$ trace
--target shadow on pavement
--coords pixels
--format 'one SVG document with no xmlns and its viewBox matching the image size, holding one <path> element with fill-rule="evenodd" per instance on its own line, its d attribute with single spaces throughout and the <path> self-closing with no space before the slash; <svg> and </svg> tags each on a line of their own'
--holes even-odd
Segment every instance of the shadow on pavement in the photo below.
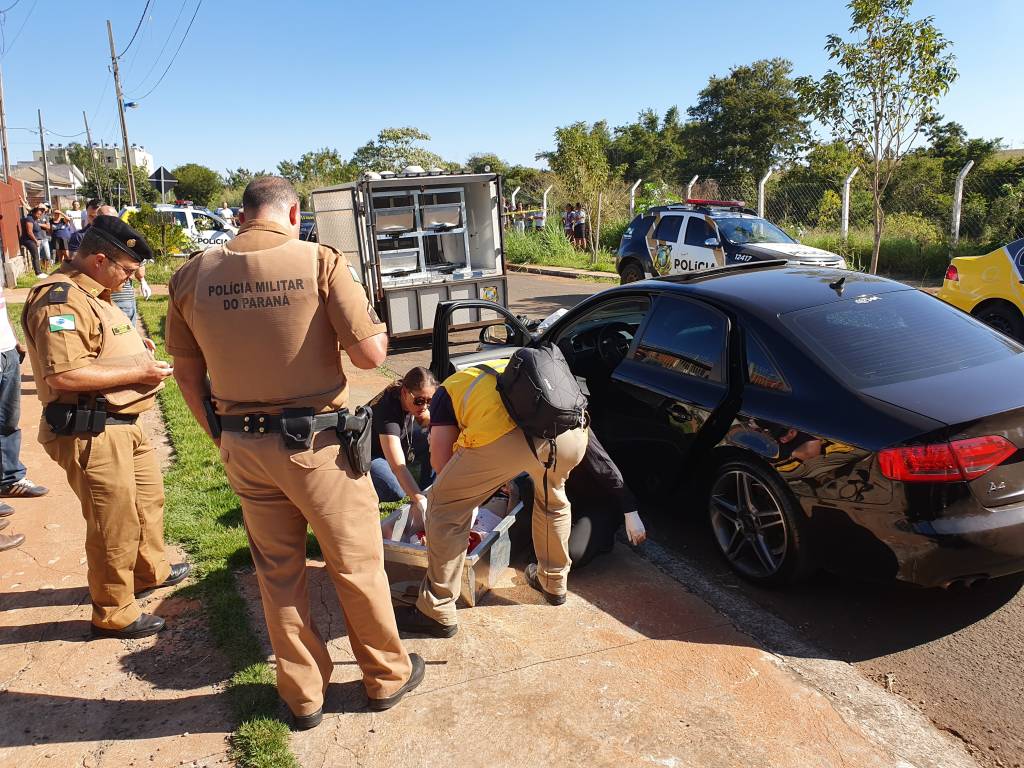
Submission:
<svg viewBox="0 0 1024 768">
<path fill-rule="evenodd" d="M 970 588 L 926 589 L 898 581 L 874 583 L 820 571 L 803 584 L 772 590 L 753 585 L 736 576 L 724 562 L 714 545 L 706 523 L 699 514 L 688 514 L 676 499 L 674 504 L 645 505 L 643 512 L 652 538 L 686 560 L 719 587 L 743 595 L 787 622 L 820 649 L 825 657 L 853 663 L 903 651 L 955 633 L 987 618 L 1012 602 L 1024 586 L 1024 573 L 980 583 Z"/>
<path fill-rule="evenodd" d="M 171 699 L 111 700 L 9 691 L 3 695 L 5 710 L 10 711 L 29 711 L 34 714 L 33 725 L 27 725 L 18 732 L 7 728 L 0 730 L 0 748 L 30 745 L 113 740 L 140 740 L 191 733 L 222 733 L 230 729 L 223 722 L 211 721 L 209 713 L 220 705 L 210 701 L 220 699 L 220 694 L 210 694 Z"/>
</svg>

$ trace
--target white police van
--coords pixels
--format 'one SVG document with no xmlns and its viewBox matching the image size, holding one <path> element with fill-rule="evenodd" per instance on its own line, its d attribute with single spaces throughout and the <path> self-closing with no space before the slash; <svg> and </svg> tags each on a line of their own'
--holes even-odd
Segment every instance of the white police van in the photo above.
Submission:
<svg viewBox="0 0 1024 768">
<path fill-rule="evenodd" d="M 192 243 L 191 250 L 199 250 L 227 242 L 237 234 L 237 228 L 207 208 L 193 205 L 188 201 L 180 201 L 173 204 L 159 204 L 154 207 L 157 212 L 169 216 L 175 224 L 183 228 Z M 139 208 L 130 206 L 121 210 L 120 217 L 124 219 L 127 213 L 137 211 Z"/>
</svg>

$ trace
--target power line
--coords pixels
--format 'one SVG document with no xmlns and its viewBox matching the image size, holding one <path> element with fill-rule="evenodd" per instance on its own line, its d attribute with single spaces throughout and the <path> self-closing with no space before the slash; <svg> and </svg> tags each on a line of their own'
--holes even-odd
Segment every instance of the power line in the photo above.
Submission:
<svg viewBox="0 0 1024 768">
<path fill-rule="evenodd" d="M 134 32 L 126 47 L 117 57 L 119 59 L 123 57 L 131 47 L 146 17 L 146 15 L 152 0 L 146 0 L 146 2 L 138 23 Z"/>
<path fill-rule="evenodd" d="M 6 8 L 0 11 L 0 15 L 4 14 L 14 9 L 18 5 L 21 0 L 16 0 L 13 4 Z"/>
<path fill-rule="evenodd" d="M 183 0 L 175 20 L 158 54 L 154 59 L 148 71 L 139 82 L 139 86 L 135 89 L 131 89 L 132 91 L 141 89 L 152 73 L 162 57 L 177 27 L 187 5 L 187 1 Z"/>
<path fill-rule="evenodd" d="M 139 101 L 147 97 L 155 91 L 169 71 L 188 36 L 199 10 L 201 7 L 203 0 L 199 0 L 194 13 L 176 50 L 166 68 L 156 83 L 151 89 L 141 96 L 131 99 L 134 101 Z"/>
<path fill-rule="evenodd" d="M 0 59 L 5 58 L 6 56 L 14 46 L 32 15 L 39 0 L 34 0 L 32 6 L 29 10 L 24 19 L 21 26 L 15 36 L 11 41 L 9 45 L 5 44 L 2 52 L 0 52 Z"/>
</svg>

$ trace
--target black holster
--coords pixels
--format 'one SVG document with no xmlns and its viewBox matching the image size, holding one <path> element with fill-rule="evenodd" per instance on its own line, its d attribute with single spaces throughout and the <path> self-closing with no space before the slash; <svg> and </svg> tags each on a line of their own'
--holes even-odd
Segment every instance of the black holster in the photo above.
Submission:
<svg viewBox="0 0 1024 768">
<path fill-rule="evenodd" d="M 211 397 L 208 396 L 203 399 L 203 407 L 208 426 L 211 436 L 214 440 L 219 439 L 222 433 L 220 418 L 215 409 Z"/>
<path fill-rule="evenodd" d="M 44 417 L 48 425 L 54 433 L 59 435 L 86 434 L 98 435 L 105 431 L 106 423 L 106 400 L 102 397 L 97 397 L 94 408 L 88 408 L 86 399 L 81 397 L 77 404 L 50 403 L 44 408 Z"/>
<path fill-rule="evenodd" d="M 341 446 L 345 453 L 352 471 L 358 476 L 362 476 L 368 473 L 372 459 L 372 409 L 367 406 L 361 406 L 356 409 L 355 415 L 345 411 L 340 412 L 337 428 L 337 432 Z"/>
</svg>

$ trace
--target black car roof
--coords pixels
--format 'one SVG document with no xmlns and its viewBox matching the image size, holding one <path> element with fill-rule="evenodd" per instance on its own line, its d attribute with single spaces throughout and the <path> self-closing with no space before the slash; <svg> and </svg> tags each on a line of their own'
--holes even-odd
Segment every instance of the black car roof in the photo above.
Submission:
<svg viewBox="0 0 1024 768">
<path fill-rule="evenodd" d="M 752 315 L 767 318 L 810 307 L 852 299 L 864 295 L 873 295 L 913 289 L 907 285 L 885 278 L 860 272 L 836 269 L 794 266 L 786 266 L 786 262 L 773 261 L 731 265 L 697 272 L 628 284 L 622 288 L 648 287 L 667 294 L 696 295 L 723 305 L 743 310 Z"/>
</svg>

